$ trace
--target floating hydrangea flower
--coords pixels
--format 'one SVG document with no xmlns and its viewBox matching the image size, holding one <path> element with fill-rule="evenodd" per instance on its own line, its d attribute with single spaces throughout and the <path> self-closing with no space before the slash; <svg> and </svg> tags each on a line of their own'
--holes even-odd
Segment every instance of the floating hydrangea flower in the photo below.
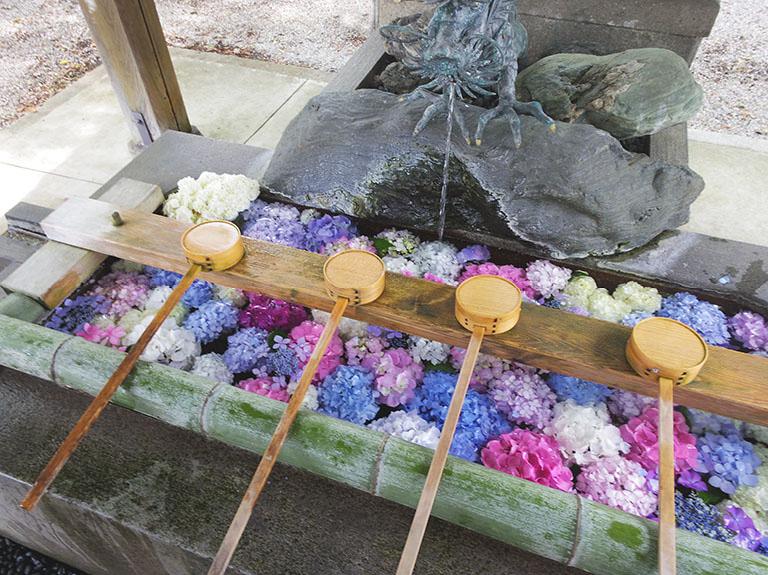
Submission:
<svg viewBox="0 0 768 575">
<path fill-rule="evenodd" d="M 631 307 L 625 302 L 614 299 L 605 288 L 598 288 L 591 293 L 589 297 L 587 309 L 592 317 L 607 321 L 618 322 L 631 312 Z"/>
<path fill-rule="evenodd" d="M 71 299 L 67 299 L 54 309 L 52 313 L 45 323 L 46 327 L 59 331 L 72 334 L 82 329 L 85 324 L 93 321 L 97 315 L 104 314 L 108 312 L 110 308 L 110 302 L 104 297 L 100 295 L 82 295 Z"/>
<path fill-rule="evenodd" d="M 409 350 L 414 359 L 423 363 L 428 363 L 434 365 L 442 364 L 448 359 L 450 348 L 447 344 L 445 344 L 420 337 L 412 336 L 409 339 Z"/>
<path fill-rule="evenodd" d="M 230 303 L 236 307 L 240 308 L 246 305 L 248 301 L 246 294 L 243 290 L 223 286 L 214 284 L 214 297 L 222 301 L 225 301 Z"/>
<path fill-rule="evenodd" d="M 754 351 L 768 351 L 768 325 L 764 317 L 752 312 L 744 311 L 738 313 L 728 320 L 728 326 L 734 339 L 744 346 L 747 350 Z"/>
<path fill-rule="evenodd" d="M 554 373 L 550 373 L 547 380 L 550 387 L 556 393 L 557 397 L 560 401 L 571 400 L 580 405 L 593 405 L 604 402 L 614 391 L 603 385 L 595 383 L 578 378 Z"/>
<path fill-rule="evenodd" d="M 764 463 L 757 470 L 757 483 L 753 486 L 742 485 L 731 496 L 732 501 L 748 513 L 753 520 L 758 530 L 768 535 L 768 448 L 762 447 L 755 447 L 755 451 Z"/>
<path fill-rule="evenodd" d="M 321 324 L 306 320 L 291 330 L 289 346 L 296 354 L 301 370 L 307 364 L 324 328 Z M 334 370 L 340 363 L 344 349 L 344 345 L 338 335 L 334 334 L 323 357 L 319 363 L 315 377 L 316 380 L 322 380 Z"/>
<path fill-rule="evenodd" d="M 655 398 L 646 396 L 622 389 L 615 389 L 612 394 L 608 397 L 607 402 L 609 412 L 615 417 L 621 421 L 625 422 L 635 417 L 639 416 L 649 407 L 656 406 L 657 402 Z"/>
<path fill-rule="evenodd" d="M 342 317 L 338 329 L 338 333 L 343 340 L 348 340 L 355 337 L 362 337 L 367 335 L 369 325 L 364 322 L 350 318 Z M 311 314 L 314 321 L 323 325 L 326 325 L 330 317 L 330 313 L 320 310 L 312 310 Z"/>
<path fill-rule="evenodd" d="M 613 292 L 614 299 L 625 303 L 630 307 L 632 312 L 643 312 L 652 314 L 660 309 L 662 302 L 662 298 L 657 289 L 650 287 L 645 287 L 635 281 L 631 281 L 619 285 Z"/>
<path fill-rule="evenodd" d="M 397 348 L 402 348 L 407 349 L 409 346 L 409 337 L 401 332 L 391 330 L 374 325 L 368 325 L 368 334 L 374 337 L 378 337 L 385 341 L 388 347 Z"/>
<path fill-rule="evenodd" d="M 492 440 L 482 449 L 481 458 L 483 464 L 487 467 L 546 486 L 568 492 L 573 491 L 573 476 L 571 471 L 565 464 L 554 439 L 545 435 L 521 429 L 516 429 L 511 432 L 501 435 L 498 439 Z"/>
<path fill-rule="evenodd" d="M 696 435 L 702 435 L 708 432 L 718 434 L 729 435 L 740 434 L 741 423 L 733 419 L 692 408 L 687 408 L 687 420 L 689 425 L 690 431 Z"/>
<path fill-rule="evenodd" d="M 257 327 L 270 331 L 276 329 L 289 330 L 307 319 L 307 312 L 305 307 L 280 300 L 273 299 L 258 293 L 248 292 L 247 296 L 249 304 L 239 312 L 239 324 L 244 327 Z"/>
<path fill-rule="evenodd" d="M 695 470 L 709 474 L 708 483 L 727 494 L 733 494 L 740 485 L 755 487 L 759 481 L 756 472 L 761 463 L 759 457 L 755 454 L 752 444 L 744 440 L 738 435 L 723 435 L 708 433 L 699 438 L 698 445 L 700 464 Z"/>
<path fill-rule="evenodd" d="M 375 380 L 374 386 L 378 393 L 378 402 L 391 407 L 396 407 L 409 401 L 414 397 L 414 389 L 421 380 L 423 373 L 422 366 L 417 362 L 403 349 L 388 349 L 374 366 Z"/>
<path fill-rule="evenodd" d="M 117 271 L 109 273 L 97 281 L 96 285 L 88 291 L 88 295 L 100 295 L 106 298 L 110 303 L 110 307 L 106 313 L 113 316 L 119 317 L 134 308 L 141 308 L 146 300 L 149 289 L 149 278 L 143 274 Z"/>
<path fill-rule="evenodd" d="M 340 365 L 329 375 L 324 379 L 318 391 L 319 412 L 362 425 L 373 419 L 378 412 L 379 408 L 376 398 L 377 394 L 373 388 L 374 374 L 368 370 L 359 366 Z"/>
<path fill-rule="evenodd" d="M 307 244 L 307 233 L 304 225 L 297 221 L 292 221 L 267 217 L 262 217 L 251 221 L 244 227 L 243 232 L 244 236 L 259 240 L 301 249 L 305 248 Z"/>
<path fill-rule="evenodd" d="M 461 265 L 465 265 L 469 263 L 480 263 L 488 261 L 490 258 L 490 251 L 485 245 L 471 245 L 460 250 L 457 254 L 457 260 Z"/>
<path fill-rule="evenodd" d="M 213 284 L 202 280 L 194 280 L 181 299 L 181 303 L 191 309 L 199 308 L 201 306 L 212 299 L 214 294 Z"/>
<path fill-rule="evenodd" d="M 420 245 L 421 241 L 416 235 L 409 231 L 390 228 L 375 235 L 373 241 L 378 253 L 382 257 L 389 256 L 393 257 L 410 255 Z"/>
<path fill-rule="evenodd" d="M 284 381 L 278 378 L 261 377 L 263 378 L 252 378 L 243 380 L 237 383 L 237 387 L 249 392 L 255 393 L 281 402 L 288 402 L 290 397 Z"/>
<path fill-rule="evenodd" d="M 125 351 L 125 346 L 122 345 L 122 341 L 126 333 L 123 328 L 115 325 L 111 325 L 104 327 L 95 324 L 85 323 L 80 330 L 75 333 L 76 336 L 81 337 L 91 342 L 118 349 L 121 351 Z"/>
<path fill-rule="evenodd" d="M 598 289 L 595 280 L 582 272 L 572 276 L 562 293 L 563 301 L 563 307 L 580 308 L 587 310 L 589 307 L 589 299 L 593 292 Z"/>
<path fill-rule="evenodd" d="M 719 307 L 708 302 L 701 301 L 695 296 L 686 292 L 680 292 L 663 299 L 662 306 L 657 315 L 674 319 L 687 325 L 699 333 L 709 345 L 723 345 L 728 343 L 729 335 L 726 317 Z"/>
<path fill-rule="evenodd" d="M 395 411 L 385 418 L 376 420 L 368 424 L 369 428 L 379 431 L 428 448 L 435 449 L 439 441 L 440 431 L 437 426 L 431 424 L 422 418 L 416 412 Z"/>
<path fill-rule="evenodd" d="M 471 264 L 467 265 L 459 280 L 461 282 L 478 275 L 496 275 L 504 278 L 515 284 L 528 299 L 534 299 L 536 294 L 529 281 L 526 276 L 525 270 L 511 265 L 507 265 L 497 266 L 492 263 L 488 262 L 480 264 Z"/>
<path fill-rule="evenodd" d="M 470 381 L 470 387 L 476 391 L 485 392 L 491 380 L 501 378 L 505 372 L 512 369 L 512 364 L 509 362 L 488 354 L 480 353 L 476 362 Z M 452 367 L 459 371 L 466 355 L 466 350 L 458 347 L 452 347 L 449 354 Z"/>
<path fill-rule="evenodd" d="M 314 411 L 318 410 L 319 406 L 318 398 L 319 394 L 317 387 L 314 385 L 310 384 L 307 388 L 305 395 L 302 401 L 301 408 L 308 409 Z M 298 386 L 299 380 L 293 380 L 288 384 L 287 391 L 292 396 Z"/>
<path fill-rule="evenodd" d="M 735 533 L 725 527 L 723 519 L 719 511 L 716 507 L 706 504 L 696 493 L 691 493 L 686 496 L 679 492 L 675 492 L 675 510 L 677 527 L 714 539 L 725 542 L 730 542 L 734 539 Z"/>
<path fill-rule="evenodd" d="M 354 237 L 358 235 L 357 228 L 348 217 L 341 215 L 330 215 L 326 214 L 319 218 L 310 221 L 307 226 L 307 234 L 306 243 L 307 249 L 320 253 L 327 244 L 332 244 L 340 240 Z"/>
<path fill-rule="evenodd" d="M 581 406 L 569 400 L 563 403 L 559 403 L 554 407 L 552 420 L 545 432 L 556 439 L 562 454 L 568 463 L 583 465 L 595 462 L 600 458 L 617 456 L 628 451 L 629 447 L 622 438 L 619 429 L 610 423 L 610 418 L 604 403 L 596 406 Z"/>
<path fill-rule="evenodd" d="M 195 336 L 201 344 L 206 344 L 215 340 L 224 334 L 232 331 L 237 327 L 238 317 L 238 310 L 230 303 L 215 300 L 211 300 L 201 305 L 201 306 L 189 315 L 184 323 L 184 327 L 193 332 Z"/>
<path fill-rule="evenodd" d="M 232 373 L 228 368 L 222 356 L 217 353 L 208 353 L 196 357 L 190 372 L 196 375 L 222 383 L 230 385 L 233 383 L 234 377 Z"/>
<path fill-rule="evenodd" d="M 192 332 L 178 326 L 173 319 L 166 319 L 162 324 L 145 349 L 141 356 L 142 360 L 166 364 L 179 369 L 188 369 L 193 363 L 194 358 L 200 354 L 200 346 Z M 123 340 L 124 344 L 130 346 L 136 343 L 154 317 L 154 313 L 143 319 Z"/>
<path fill-rule="evenodd" d="M 385 265 L 386 270 L 393 273 L 397 273 L 409 277 L 420 277 L 422 274 L 422 270 L 417 264 L 403 256 L 386 256 L 382 258 Z"/>
<path fill-rule="evenodd" d="M 727 502 L 722 502 L 721 507 L 725 527 L 735 533 L 735 537 L 732 542 L 736 546 L 753 551 L 757 551 L 760 546 L 763 538 L 761 532 L 757 529 L 753 520 L 743 509 Z"/>
<path fill-rule="evenodd" d="M 175 287 L 182 278 L 181 274 L 146 265 L 144 269 L 146 275 L 149 277 L 149 283 L 150 287 L 154 288 L 162 286 L 171 287 L 171 288 Z"/>
<path fill-rule="evenodd" d="M 224 361 L 231 372 L 235 374 L 249 372 L 255 368 L 261 359 L 265 357 L 269 353 L 268 334 L 267 332 L 258 328 L 243 328 L 227 338 L 228 346 L 223 355 Z"/>
<path fill-rule="evenodd" d="M 349 238 L 343 238 L 335 242 L 328 244 L 326 244 L 321 253 L 330 256 L 346 250 L 359 250 L 376 253 L 376 249 L 372 241 L 365 235 Z"/>
<path fill-rule="evenodd" d="M 620 323 L 628 327 L 635 327 L 639 322 L 652 316 L 652 314 L 645 312 L 631 312 L 622 318 Z"/>
<path fill-rule="evenodd" d="M 457 427 L 456 434 L 450 452 L 454 455 L 471 460 L 476 460 L 478 450 L 490 439 L 508 430 L 509 426 L 494 407 L 488 396 L 480 394 L 470 388 L 466 395 Z M 428 372 L 424 377 L 422 384 L 416 391 L 415 397 L 408 405 L 409 410 L 414 410 L 425 419 L 442 427 L 444 422 L 457 380 L 457 375 L 441 372 Z"/>
<path fill-rule="evenodd" d="M 410 258 L 418 268 L 435 276 L 450 285 L 456 285 L 456 281 L 461 270 L 461 265 L 456 257 L 458 253 L 455 247 L 449 243 L 437 241 L 421 243 L 414 251 Z"/>
<path fill-rule="evenodd" d="M 234 220 L 240 212 L 247 209 L 252 201 L 259 195 L 259 183 L 242 175 L 218 174 L 210 172 L 204 172 L 196 179 L 189 177 L 184 178 L 178 182 L 178 191 L 170 195 L 166 200 L 163 206 L 163 214 L 180 221 L 194 223 L 210 220 Z"/>
<path fill-rule="evenodd" d="M 294 350 L 289 347 L 290 340 L 286 338 L 281 338 L 286 342 L 283 346 L 280 341 L 277 341 L 278 337 L 276 337 L 271 352 L 266 357 L 264 361 L 264 367 L 268 375 L 281 376 L 289 378 L 300 373 L 300 366 L 298 358 Z"/>
<path fill-rule="evenodd" d="M 245 222 L 249 223 L 260 218 L 265 217 L 277 220 L 292 221 L 300 222 L 300 211 L 295 207 L 279 202 L 266 202 L 260 199 L 256 199 L 251 202 L 249 207 L 241 214 Z"/>
<path fill-rule="evenodd" d="M 656 472 L 659 461 L 658 438 L 658 408 L 649 406 L 640 416 L 632 418 L 627 424 L 622 425 L 620 429 L 622 438 L 630 445 L 630 451 L 627 458 L 641 464 L 646 470 Z M 673 415 L 674 432 L 675 473 L 679 474 L 697 467 L 698 462 L 698 454 L 695 437 L 690 434 L 684 416 L 679 412 L 675 411 Z"/>
<path fill-rule="evenodd" d="M 356 336 L 350 339 L 345 344 L 348 365 L 362 365 L 369 369 L 373 369 L 373 366 L 380 361 L 383 356 L 384 351 L 389 348 L 389 342 L 384 338 L 367 333 L 361 336 Z"/>
<path fill-rule="evenodd" d="M 556 265 L 547 260 L 536 260 L 526 266 L 526 276 L 534 291 L 544 298 L 550 298 L 565 289 L 572 274 L 571 270 Z"/>
<path fill-rule="evenodd" d="M 643 517 L 651 516 L 657 509 L 657 496 L 650 487 L 645 469 L 637 463 L 618 456 L 612 456 L 603 458 L 582 467 L 576 482 L 576 490 L 588 499 Z"/>
<path fill-rule="evenodd" d="M 503 372 L 500 377 L 491 379 L 488 384 L 488 395 L 494 403 L 496 407 L 512 423 L 529 425 L 542 431 L 550 423 L 552 416 L 552 411 L 556 398 L 554 394 L 538 373 L 533 370 L 518 368 L 513 368 Z"/>
</svg>

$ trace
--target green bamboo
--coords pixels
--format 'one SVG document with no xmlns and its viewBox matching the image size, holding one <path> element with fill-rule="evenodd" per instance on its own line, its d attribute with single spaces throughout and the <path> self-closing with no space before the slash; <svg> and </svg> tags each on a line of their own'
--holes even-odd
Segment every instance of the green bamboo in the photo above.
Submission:
<svg viewBox="0 0 768 575">
<path fill-rule="evenodd" d="M 600 575 L 635 575 L 655 572 L 657 528 L 654 523 L 584 499 L 537 485 L 451 457 L 435 506 L 436 516 L 518 547 Z M 414 507 L 428 468 L 430 451 L 371 430 L 313 412 L 302 412 L 281 455 L 280 461 L 393 501 Z M 229 386 L 218 384 L 165 366 L 142 362 L 114 399 L 117 404 L 256 453 L 263 451 L 284 407 L 282 403 Z M 0 316 L 0 364 L 94 395 L 123 356 L 121 352 L 5 316 Z M 678 534 L 679 575 L 719 575 L 723 573 L 762 575 L 768 572 L 768 557 L 680 530 Z"/>
<path fill-rule="evenodd" d="M 28 296 L 18 293 L 13 292 L 0 299 L 0 314 L 26 321 L 33 322 L 37 322 L 44 316 L 47 311 L 45 307 Z"/>
</svg>

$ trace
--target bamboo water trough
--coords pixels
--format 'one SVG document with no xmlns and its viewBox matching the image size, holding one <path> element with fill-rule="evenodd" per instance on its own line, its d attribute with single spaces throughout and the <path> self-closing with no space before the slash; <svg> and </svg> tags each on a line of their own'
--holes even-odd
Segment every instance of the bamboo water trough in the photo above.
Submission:
<svg viewBox="0 0 768 575">
<path fill-rule="evenodd" d="M 450 456 L 434 509 L 434 515 L 512 545 L 599 575 L 631 575 L 655 571 L 658 524 L 581 498 L 512 477 Z M 301 412 L 280 456 L 282 462 L 404 505 L 414 506 L 432 454 L 431 450 L 314 412 Z M 140 362 L 112 402 L 179 427 L 262 454 L 285 408 L 284 404 L 158 364 Z M 525 304 L 521 320 L 512 332 L 487 339 L 483 351 L 654 396 L 659 386 L 636 375 L 623 355 L 629 328 Z M 27 322 L 38 319 L 41 308 L 17 293 L 0 300 L 0 364 L 94 395 L 126 354 Z M 116 228 L 109 223 L 116 206 L 92 200 L 69 200 L 45 224 L 50 238 L 100 253 L 181 271 L 188 265 L 178 254 L 167 253 L 186 229 L 185 224 L 127 209 L 120 210 L 126 225 Z M 229 286 L 248 289 L 322 309 L 331 307 L 323 286 L 322 256 L 245 238 L 246 258 L 226 273 L 204 274 L 205 278 Z M 453 320 L 453 289 L 440 285 L 388 273 L 386 291 L 379 300 L 361 308 L 349 308 L 347 315 L 451 344 L 466 346 L 467 332 Z M 768 360 L 717 348 L 709 348 L 710 358 L 697 380 L 678 390 L 679 402 L 765 425 Z M 678 529 L 678 573 L 686 575 L 733 572 L 758 575 L 768 571 L 768 558 Z"/>
</svg>

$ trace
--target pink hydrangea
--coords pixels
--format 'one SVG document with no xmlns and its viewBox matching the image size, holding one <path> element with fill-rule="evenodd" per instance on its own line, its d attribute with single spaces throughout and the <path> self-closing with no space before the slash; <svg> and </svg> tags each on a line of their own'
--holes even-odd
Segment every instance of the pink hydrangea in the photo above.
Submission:
<svg viewBox="0 0 768 575">
<path fill-rule="evenodd" d="M 492 263 L 488 262 L 479 264 L 470 264 L 466 266 L 465 270 L 461 275 L 459 279 L 460 282 L 478 275 L 498 275 L 512 282 L 530 299 L 535 299 L 536 293 L 526 275 L 525 270 L 511 265 L 506 265 L 498 266 Z"/>
<path fill-rule="evenodd" d="M 654 513 L 657 506 L 657 496 L 653 491 L 651 484 L 648 480 L 646 470 L 637 462 L 628 460 L 619 456 L 613 456 L 601 459 L 582 467 L 576 482 L 576 490 L 589 499 L 639 516 L 646 517 Z"/>
<path fill-rule="evenodd" d="M 258 378 L 252 378 L 240 381 L 237 386 L 246 391 L 254 393 L 279 401 L 288 402 L 289 396 L 285 382 L 278 378 L 260 377 Z"/>
<path fill-rule="evenodd" d="M 324 328 L 322 324 L 307 320 L 292 329 L 290 333 L 291 340 L 288 345 L 296 354 L 301 370 L 305 367 Z M 315 381 L 322 380 L 334 370 L 340 364 L 344 346 L 338 334 L 334 333 L 327 349 L 319 364 L 315 377 Z"/>
<path fill-rule="evenodd" d="M 120 317 L 132 309 L 142 307 L 147 299 L 149 290 L 149 278 L 145 275 L 133 272 L 114 271 L 101 278 L 90 291 L 89 295 L 101 295 L 111 302 L 110 308 L 107 313 L 112 316 Z"/>
<path fill-rule="evenodd" d="M 423 279 L 437 283 L 441 284 L 445 284 L 446 283 L 444 279 L 430 272 L 428 272 L 424 274 Z"/>
<path fill-rule="evenodd" d="M 478 357 L 478 359 L 470 380 L 470 387 L 475 390 L 483 393 L 487 391 L 489 383 L 495 379 L 501 378 L 505 371 L 509 370 L 511 364 L 497 357 L 481 353 Z M 449 354 L 449 359 L 452 366 L 458 370 L 460 369 L 466 354 L 466 349 L 457 347 L 451 347 Z"/>
<path fill-rule="evenodd" d="M 307 312 L 304 307 L 280 300 L 273 299 L 258 293 L 247 293 L 249 302 L 246 308 L 240 311 L 239 318 L 240 325 L 244 327 L 256 327 L 267 330 L 280 329 L 289 330 L 308 318 Z"/>
<path fill-rule="evenodd" d="M 91 342 L 118 349 L 123 352 L 127 347 L 121 345 L 123 339 L 126 334 L 125 330 L 121 327 L 113 325 L 102 328 L 95 324 L 85 323 L 82 327 L 75 335 L 83 338 Z"/>
<path fill-rule="evenodd" d="M 378 401 L 392 408 L 406 403 L 414 397 L 414 389 L 423 377 L 423 369 L 420 363 L 414 361 L 410 354 L 405 349 L 399 348 L 384 350 L 383 355 L 373 368 L 376 377 L 374 385 L 379 394 Z"/>
<path fill-rule="evenodd" d="M 389 343 L 384 337 L 369 335 L 351 337 L 345 344 L 348 365 L 361 365 L 366 368 L 373 370 L 375 366 L 382 358 L 385 350 L 389 348 Z"/>
<path fill-rule="evenodd" d="M 565 464 L 556 441 L 552 438 L 545 435 L 518 428 L 509 433 L 503 434 L 497 439 L 490 441 L 481 452 L 481 458 L 484 465 L 511 475 L 525 479 L 550 487 L 569 492 L 573 491 L 573 476 L 571 471 Z"/>
<path fill-rule="evenodd" d="M 634 417 L 620 428 L 621 436 L 630 446 L 630 450 L 627 456 L 629 460 L 636 461 L 647 470 L 653 472 L 657 472 L 659 460 L 658 439 L 658 408 L 649 406 L 639 417 Z M 698 452 L 695 438 L 690 432 L 684 417 L 680 412 L 675 411 L 673 416 L 674 422 L 674 435 L 675 469 L 677 475 L 695 468 L 698 461 Z"/>
</svg>

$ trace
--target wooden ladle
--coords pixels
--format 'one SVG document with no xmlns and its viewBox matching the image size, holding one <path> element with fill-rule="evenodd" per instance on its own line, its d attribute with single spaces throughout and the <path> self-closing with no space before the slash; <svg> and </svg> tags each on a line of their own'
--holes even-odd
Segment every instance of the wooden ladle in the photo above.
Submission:
<svg viewBox="0 0 768 575">
<path fill-rule="evenodd" d="M 208 573 L 212 575 L 219 575 L 225 572 L 261 493 L 265 486 L 289 431 L 296 417 L 311 382 L 330 342 L 348 305 L 363 305 L 376 300 L 384 290 L 385 280 L 385 267 L 383 261 L 372 253 L 361 250 L 347 250 L 330 257 L 325 263 L 323 270 L 326 288 L 330 296 L 336 301 L 330 316 L 304 369 L 296 389 L 290 399 L 246 491 Z"/>
<path fill-rule="evenodd" d="M 412 575 L 426 529 L 469 384 L 484 336 L 508 331 L 516 325 L 521 312 L 522 294 L 515 284 L 499 276 L 479 275 L 466 280 L 457 287 L 455 295 L 455 316 L 459 323 L 472 333 L 469 344 L 441 433 L 415 513 L 397 570 L 397 575 Z"/>
<path fill-rule="evenodd" d="M 230 221 L 210 221 L 195 225 L 186 231 L 182 237 L 181 244 L 190 267 L 102 389 L 93 400 L 38 477 L 36 481 L 21 503 L 22 508 L 29 511 L 33 509 L 43 494 L 55 479 L 80 442 L 132 370 L 151 339 L 201 271 L 218 271 L 230 268 L 238 262 L 244 254 L 244 247 L 238 227 Z"/>
<path fill-rule="evenodd" d="M 708 357 L 708 348 L 701 336 L 687 325 L 668 318 L 653 317 L 639 322 L 634 328 L 626 346 L 626 357 L 633 369 L 642 377 L 657 382 L 659 403 L 658 412 L 659 482 L 659 538 L 658 549 L 659 575 L 676 575 L 675 499 L 674 416 L 673 390 L 675 386 L 687 384 L 695 379 Z"/>
</svg>

